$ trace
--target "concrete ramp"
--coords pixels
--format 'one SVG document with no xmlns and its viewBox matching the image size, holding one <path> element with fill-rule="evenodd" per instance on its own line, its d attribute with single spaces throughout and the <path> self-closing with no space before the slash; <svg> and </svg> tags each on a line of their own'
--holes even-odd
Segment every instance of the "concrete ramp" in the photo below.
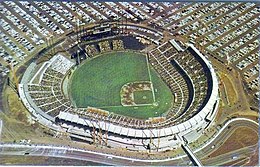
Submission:
<svg viewBox="0 0 260 167">
<path fill-rule="evenodd" d="M 199 159 L 197 158 L 195 154 L 191 151 L 190 147 L 186 144 L 183 144 L 181 145 L 183 149 L 188 156 L 192 162 L 194 166 L 197 166 L 202 167 L 203 166 Z"/>
</svg>

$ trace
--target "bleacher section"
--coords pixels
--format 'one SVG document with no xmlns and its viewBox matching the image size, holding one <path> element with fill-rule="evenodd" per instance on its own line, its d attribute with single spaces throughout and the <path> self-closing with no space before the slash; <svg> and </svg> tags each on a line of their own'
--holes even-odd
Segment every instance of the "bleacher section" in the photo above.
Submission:
<svg viewBox="0 0 260 167">
<path fill-rule="evenodd" d="M 62 92 L 61 87 L 62 81 L 66 74 L 74 64 L 74 63 L 61 55 L 56 55 L 48 61 L 43 73 L 40 78 L 40 84 L 28 84 L 28 90 L 29 94 L 33 100 L 33 101 L 42 111 L 51 116 L 55 118 L 59 113 L 61 111 L 69 111 L 72 113 L 76 113 L 84 117 L 93 119 L 97 119 L 103 116 L 108 116 L 108 114 L 99 114 L 103 112 L 92 112 L 95 110 L 85 109 L 74 109 L 69 99 L 65 98 Z M 86 50 L 89 55 L 94 56 L 100 53 L 98 50 L 99 49 L 102 52 L 112 51 L 110 45 L 112 43 L 112 49 L 119 50 L 124 50 L 124 45 L 122 40 L 112 40 L 111 42 L 105 41 L 98 43 L 99 48 L 97 50 L 94 45 L 87 45 Z M 111 114 L 108 119 L 115 120 L 112 122 L 117 122 L 116 118 L 118 117 Z M 128 123 L 132 121 L 125 118 L 124 121 Z"/>
<path fill-rule="evenodd" d="M 87 54 L 91 57 L 93 57 L 101 53 L 104 53 L 112 51 L 121 51 L 125 49 L 124 46 L 124 42 L 122 40 L 118 39 L 119 40 L 115 40 L 109 41 L 107 40 L 95 43 L 96 44 L 92 44 L 86 45 L 85 50 Z"/>
<path fill-rule="evenodd" d="M 179 140 L 174 138 L 176 134 L 186 134 L 192 131 L 204 128 L 209 125 L 210 119 L 214 118 L 215 112 L 218 105 L 218 88 L 217 79 L 212 67 L 202 55 L 191 45 L 186 49 L 175 47 L 176 43 L 166 42 L 150 51 L 148 54 L 148 60 L 171 90 L 174 96 L 173 105 L 166 114 L 162 118 L 143 120 L 117 115 L 111 112 L 93 108 L 74 108 L 69 99 L 64 96 L 62 90 L 62 83 L 65 76 L 75 63 L 60 55 L 55 56 L 44 65 L 39 84 L 20 84 L 19 89 L 22 99 L 29 110 L 35 112 L 59 125 L 67 130 L 71 137 L 95 143 L 97 140 L 100 143 L 105 143 L 104 134 L 110 145 L 116 147 L 118 144 L 131 150 L 147 150 L 149 146 L 153 150 L 166 150 L 178 146 Z M 113 40 L 111 41 L 103 41 L 90 44 L 85 47 L 87 54 L 93 57 L 101 53 L 114 50 L 124 50 L 124 42 L 120 40 Z M 161 145 L 159 147 L 159 141 L 161 141 Z"/>
<path fill-rule="evenodd" d="M 201 64 L 202 62 L 197 61 L 198 57 L 194 57 L 192 51 L 187 50 L 183 51 L 179 48 L 177 51 L 176 44 L 174 46 L 171 42 L 166 42 L 151 51 L 149 55 L 149 62 L 160 75 L 167 84 L 175 96 L 172 107 L 168 112 L 166 116 L 167 120 L 158 122 L 158 125 L 165 126 L 173 123 L 177 124 L 187 120 L 197 113 L 205 100 L 205 97 L 211 92 L 208 91 L 208 79 L 206 79 L 211 77 L 205 75 L 205 67 Z M 66 100 L 61 92 L 61 83 L 67 71 L 72 67 L 73 63 L 69 61 L 63 56 L 54 56 L 49 62 L 49 64 L 43 74 L 39 85 L 35 85 L 33 84 L 29 85 L 29 92 L 35 103 L 42 110 L 52 116 L 56 116 L 60 112 L 73 107 L 67 98 Z M 113 114 L 107 115 L 107 120 L 112 123 L 125 125 L 128 127 L 137 127 L 146 128 L 155 126 L 153 121 L 145 120 L 139 120 Z M 103 52 L 111 51 L 111 47 L 116 50 L 120 50 L 124 49 L 123 41 L 119 40 L 113 40 L 112 42 L 104 41 L 98 43 L 99 49 L 98 49 L 93 45 L 87 45 L 86 50 L 88 54 L 93 56 L 99 53 L 98 50 L 102 53 Z M 78 113 L 84 117 L 88 118 L 89 117 L 96 119 L 100 116 L 96 113 L 92 113 L 83 109 L 75 109 L 74 113 Z"/>
<path fill-rule="evenodd" d="M 177 99 L 183 100 L 175 102 L 173 106 L 169 111 L 167 115 L 167 121 L 177 123 L 177 124 L 185 121 L 189 119 L 199 112 L 202 107 L 203 103 L 207 102 L 208 99 L 206 99 L 211 92 L 207 90 L 212 90 L 212 85 L 208 84 L 211 79 L 210 73 L 207 69 L 206 65 L 201 59 L 192 49 L 188 48 L 185 50 L 181 49 L 175 41 L 171 40 L 170 42 L 167 42 L 156 48 L 150 52 L 149 59 L 150 62 L 155 69 L 160 75 L 170 88 L 173 94 L 175 94 Z"/>
<path fill-rule="evenodd" d="M 44 73 L 42 75 L 39 85 L 35 84 L 28 84 L 28 90 L 29 94 L 33 100 L 34 103 L 44 112 L 48 114 L 53 117 L 56 117 L 59 113 L 61 111 L 66 111 L 67 109 L 72 107 L 72 106 L 69 100 L 64 97 L 62 93 L 61 88 L 62 81 L 66 74 L 74 64 L 74 63 L 69 60 L 61 55 L 57 55 L 52 58 L 49 61 Z"/>
</svg>

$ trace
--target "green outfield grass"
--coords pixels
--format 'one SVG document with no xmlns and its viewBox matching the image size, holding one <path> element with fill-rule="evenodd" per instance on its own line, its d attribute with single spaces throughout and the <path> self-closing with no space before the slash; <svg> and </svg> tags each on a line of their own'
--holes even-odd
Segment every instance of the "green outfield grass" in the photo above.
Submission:
<svg viewBox="0 0 260 167">
<path fill-rule="evenodd" d="M 139 53 L 129 52 L 115 52 L 100 55 L 100 56 L 90 60 L 86 60 L 82 65 L 75 70 L 70 81 L 69 93 L 74 104 L 80 108 L 85 108 L 89 106 L 100 108 L 119 114 L 142 119 L 146 119 L 152 117 L 160 116 L 169 109 L 173 100 L 173 96 L 170 90 L 167 86 L 157 74 L 153 68 L 149 65 L 151 78 L 154 87 L 155 99 L 155 103 L 152 98 L 151 91 L 140 91 L 138 94 L 135 100 L 136 104 L 143 104 L 142 102 L 148 103 L 153 102 L 152 104 L 145 106 L 122 106 L 121 104 L 120 91 L 123 85 L 127 83 L 141 81 L 150 81 L 146 60 L 145 56 Z M 141 99 L 146 95 L 148 99 Z M 137 103 L 138 98 L 141 101 Z"/>
</svg>

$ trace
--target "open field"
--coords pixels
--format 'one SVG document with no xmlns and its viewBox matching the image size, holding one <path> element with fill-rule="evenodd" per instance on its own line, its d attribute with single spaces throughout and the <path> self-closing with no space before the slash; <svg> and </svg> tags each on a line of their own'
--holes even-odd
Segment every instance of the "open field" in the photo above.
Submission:
<svg viewBox="0 0 260 167">
<path fill-rule="evenodd" d="M 170 108 L 173 96 L 170 90 L 167 86 L 157 74 L 153 68 L 149 65 L 151 77 L 149 75 L 146 58 L 143 54 L 131 52 L 118 52 L 116 53 L 108 53 L 87 61 L 78 68 L 73 74 L 69 89 L 73 102 L 80 108 L 85 108 L 89 106 L 100 108 L 119 114 L 137 118 L 145 119 L 152 117 L 160 116 Z M 155 97 L 155 101 L 158 105 L 149 104 L 145 106 L 121 106 L 120 90 L 124 84 L 133 82 L 142 81 L 150 81 L 150 77 L 153 84 Z M 145 91 L 141 91 L 134 95 L 138 97 L 134 100 L 136 104 L 143 104 L 143 102 L 154 102 L 151 96 Z M 145 99 L 142 98 L 146 95 Z M 147 92 L 151 94 L 151 91 Z"/>
<path fill-rule="evenodd" d="M 259 145 L 255 152 L 250 158 L 250 161 L 245 164 L 245 166 L 255 166 L 255 164 L 259 164 Z"/>
<path fill-rule="evenodd" d="M 222 146 L 220 146 L 217 150 L 213 152 L 210 156 L 213 157 L 226 153 L 233 151 L 238 149 L 256 144 L 258 141 L 258 134 L 253 130 L 249 128 L 245 127 L 240 127 L 236 129 L 228 139 L 224 142 Z"/>
<path fill-rule="evenodd" d="M 39 165 L 48 165 L 59 166 L 63 165 L 76 166 L 99 166 L 97 165 L 107 166 L 104 164 L 100 164 L 92 162 L 77 160 L 62 158 L 52 157 L 48 157 L 40 156 L 42 157 L 37 156 L 31 157 L 33 156 L 23 156 L 5 155 L 1 155 L 0 158 L 0 165 L 34 165 L 32 166 Z"/>
<path fill-rule="evenodd" d="M 41 128 L 38 123 L 32 123 L 30 119 L 30 114 L 26 109 L 18 98 L 17 94 L 10 88 L 8 86 L 5 91 L 5 95 L 7 99 L 3 102 L 7 102 L 9 107 L 9 112 L 0 112 L 0 119 L 3 120 L 3 124 L 4 124 L 2 133 L 0 141 L 5 142 L 18 142 L 23 139 L 31 139 L 32 141 L 33 143 L 34 139 L 38 140 L 41 140 L 43 143 L 46 139 L 46 141 L 50 141 L 49 137 L 53 137 L 48 134 L 48 130 L 45 129 L 45 130 Z"/>
<path fill-rule="evenodd" d="M 220 74 L 222 81 L 223 79 L 223 83 L 226 90 L 225 90 L 228 97 L 229 102 L 231 106 L 235 104 L 236 103 L 238 98 L 236 97 L 238 96 L 236 90 L 235 91 L 234 86 L 228 76 L 222 73 L 221 76 Z"/>
</svg>

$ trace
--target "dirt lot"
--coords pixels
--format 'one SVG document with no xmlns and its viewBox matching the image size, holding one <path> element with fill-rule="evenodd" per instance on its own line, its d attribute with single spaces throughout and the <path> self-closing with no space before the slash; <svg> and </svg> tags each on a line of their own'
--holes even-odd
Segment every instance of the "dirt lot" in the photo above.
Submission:
<svg viewBox="0 0 260 167">
<path fill-rule="evenodd" d="M 255 152 L 255 154 L 254 154 L 250 157 L 250 161 L 245 164 L 245 166 L 255 166 L 257 163 L 259 166 L 259 145 L 258 148 Z"/>
<path fill-rule="evenodd" d="M 238 95 L 234 87 L 234 86 L 228 76 L 229 75 L 226 75 L 222 73 L 221 73 L 220 77 L 222 78 L 220 79 L 224 82 L 222 82 L 225 86 L 226 91 L 230 105 L 232 106 L 237 102 L 238 96 Z"/>
<path fill-rule="evenodd" d="M 104 166 L 104 164 L 100 164 L 86 161 L 75 160 L 71 159 L 60 158 L 54 157 L 56 158 L 50 157 L 35 157 L 21 156 L 17 156 L 11 155 L 13 156 L 7 156 L 1 155 L 0 160 L 0 165 L 47 165 L 60 166 L 64 165 L 69 166 L 97 166 L 101 165 Z"/>
<path fill-rule="evenodd" d="M 229 138 L 225 141 L 223 145 L 219 147 L 219 149 L 213 152 L 210 156 L 210 157 L 214 157 L 222 154 L 236 150 L 244 147 L 253 145 L 257 143 L 258 141 L 258 134 L 254 131 L 253 130 L 246 127 L 240 127 L 235 130 Z"/>
</svg>

